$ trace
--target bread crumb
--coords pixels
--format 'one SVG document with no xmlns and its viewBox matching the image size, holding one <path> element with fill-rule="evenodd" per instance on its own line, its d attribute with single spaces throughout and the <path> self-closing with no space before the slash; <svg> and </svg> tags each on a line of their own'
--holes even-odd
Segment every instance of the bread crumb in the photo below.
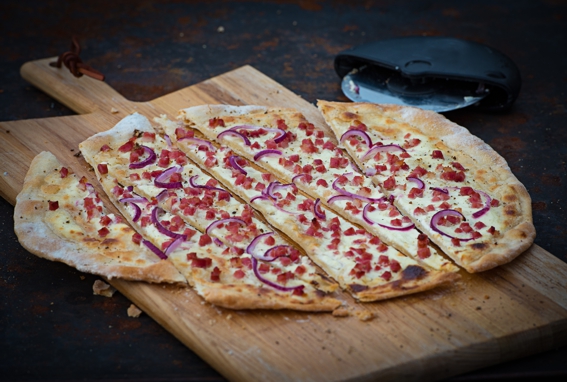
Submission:
<svg viewBox="0 0 567 382">
<path fill-rule="evenodd" d="M 332 312 L 332 315 L 335 317 L 346 317 L 350 316 L 350 312 L 346 308 L 342 307 L 339 307 Z"/>
<path fill-rule="evenodd" d="M 366 310 L 358 310 L 360 311 L 356 311 L 355 314 L 359 320 L 364 322 L 372 320 L 375 316 L 374 313 L 371 312 Z"/>
<path fill-rule="evenodd" d="M 111 111 L 112 114 L 115 114 L 119 112 L 119 110 L 113 107 L 112 107 L 110 111 Z"/>
<path fill-rule="evenodd" d="M 490 300 L 490 296 L 488 295 L 484 295 L 484 299 L 488 300 L 489 298 Z"/>
<path fill-rule="evenodd" d="M 137 318 L 141 315 L 142 311 L 136 306 L 133 304 L 132 304 L 128 307 L 127 312 L 128 316 L 130 317 Z"/>
<path fill-rule="evenodd" d="M 227 320 L 231 320 L 232 319 L 232 315 L 230 314 L 229 313 L 226 317 Z"/>
<path fill-rule="evenodd" d="M 116 291 L 117 290 L 110 285 L 100 280 L 96 280 L 93 285 L 93 292 L 95 295 L 99 295 L 107 297 L 112 297 L 113 295 Z"/>
<path fill-rule="evenodd" d="M 217 28 L 217 32 L 219 33 L 223 33 L 225 30 L 226 29 L 222 26 L 220 26 Z"/>
</svg>

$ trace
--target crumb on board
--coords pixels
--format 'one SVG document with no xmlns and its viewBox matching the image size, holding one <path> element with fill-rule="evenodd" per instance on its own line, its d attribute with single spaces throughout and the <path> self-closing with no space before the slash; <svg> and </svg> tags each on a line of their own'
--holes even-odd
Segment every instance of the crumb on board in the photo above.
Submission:
<svg viewBox="0 0 567 382">
<path fill-rule="evenodd" d="M 349 310 L 345 307 L 339 307 L 332 312 L 332 315 L 335 317 L 346 317 L 350 316 L 350 314 Z"/>
<path fill-rule="evenodd" d="M 119 110 L 113 107 L 112 107 L 110 111 L 111 111 L 112 114 L 115 114 L 119 112 Z"/>
<path fill-rule="evenodd" d="M 364 322 L 372 320 L 375 316 L 374 313 L 371 312 L 367 310 L 359 310 L 355 311 L 355 314 L 359 320 Z"/>
<path fill-rule="evenodd" d="M 107 297 L 112 297 L 113 295 L 116 291 L 117 290 L 110 285 L 100 280 L 96 280 L 93 285 L 93 292 L 95 295 L 99 295 Z"/>
<path fill-rule="evenodd" d="M 142 311 L 136 306 L 133 304 L 132 304 L 128 307 L 127 312 L 128 316 L 130 317 L 137 318 L 141 315 Z"/>
</svg>

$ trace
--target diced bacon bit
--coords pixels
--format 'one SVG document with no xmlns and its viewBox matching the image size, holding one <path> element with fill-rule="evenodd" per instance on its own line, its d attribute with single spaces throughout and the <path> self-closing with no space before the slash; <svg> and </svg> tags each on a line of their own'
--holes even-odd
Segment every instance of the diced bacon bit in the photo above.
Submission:
<svg viewBox="0 0 567 382">
<path fill-rule="evenodd" d="M 177 140 L 184 138 L 190 138 L 194 137 L 194 132 L 186 129 L 182 127 L 177 127 L 175 131 L 176 136 Z"/>
<path fill-rule="evenodd" d="M 282 284 L 286 284 L 288 280 L 290 280 L 294 279 L 294 275 L 292 272 L 288 271 L 287 272 L 279 274 L 277 277 L 277 282 Z"/>
<path fill-rule="evenodd" d="M 144 132 L 142 135 L 141 140 L 147 142 L 153 142 L 155 139 L 156 134 L 153 132 Z"/>
<path fill-rule="evenodd" d="M 141 234 L 137 233 L 134 233 L 132 236 L 132 240 L 135 244 L 140 245 L 140 242 L 141 244 L 143 238 Z"/>
<path fill-rule="evenodd" d="M 205 269 L 210 267 L 212 264 L 212 259 L 207 257 L 203 258 L 197 258 L 196 253 L 192 253 L 195 257 L 191 259 L 190 258 L 191 264 L 191 266 L 197 268 L 201 268 Z M 189 255 L 191 254 L 187 255 L 189 261 Z"/>
<path fill-rule="evenodd" d="M 308 138 L 302 140 L 301 148 L 303 152 L 308 153 L 317 153 L 318 151 L 318 149 L 310 138 Z"/>
<path fill-rule="evenodd" d="M 390 223 L 391 223 L 392 226 L 397 227 L 401 227 L 402 225 L 402 220 L 400 219 L 392 219 Z"/>
<path fill-rule="evenodd" d="M 261 148 L 260 144 L 256 141 L 257 142 L 252 143 L 250 147 L 253 149 L 257 150 Z"/>
<path fill-rule="evenodd" d="M 386 190 L 393 190 L 396 186 L 396 181 L 394 177 L 392 176 L 389 177 L 389 178 L 384 181 L 383 185 Z"/>
<path fill-rule="evenodd" d="M 427 206 L 426 207 L 426 211 L 429 212 L 435 211 L 435 207 L 431 204 Z"/>
<path fill-rule="evenodd" d="M 432 154 L 432 158 L 435 159 L 444 159 L 443 153 L 439 150 L 433 150 Z"/>
<path fill-rule="evenodd" d="M 328 245 L 327 248 L 333 250 L 337 249 L 339 244 L 340 244 L 340 238 L 335 238 L 330 242 L 332 243 Z"/>
<path fill-rule="evenodd" d="M 391 272 L 387 271 L 383 273 L 380 277 L 387 281 L 389 281 L 391 278 L 392 277 Z"/>
<path fill-rule="evenodd" d="M 348 228 L 345 232 L 344 230 L 344 235 L 349 236 L 355 235 L 356 233 L 355 229 L 352 227 Z"/>
<path fill-rule="evenodd" d="M 429 172 L 420 166 L 418 166 L 407 176 L 410 177 L 415 177 L 420 178 L 428 173 Z"/>
<path fill-rule="evenodd" d="M 69 172 L 69 171 L 66 167 L 62 167 L 60 170 L 60 177 L 62 178 L 66 178 L 68 176 Z"/>
<path fill-rule="evenodd" d="M 170 162 L 169 153 L 167 150 L 162 150 L 162 153 L 158 161 L 158 166 L 164 168 L 169 167 Z"/>
<path fill-rule="evenodd" d="M 142 216 L 142 218 L 140 220 L 140 224 L 142 227 L 146 227 L 151 222 L 151 218 L 148 216 Z"/>
<path fill-rule="evenodd" d="M 457 238 L 451 238 L 451 243 L 455 246 L 460 246 L 460 240 Z"/>
<path fill-rule="evenodd" d="M 413 213 L 415 215 L 425 215 L 426 213 L 426 212 L 423 208 L 419 207 L 416 207 Z"/>
<path fill-rule="evenodd" d="M 410 199 L 414 199 L 417 197 L 423 197 L 424 189 L 415 188 L 415 187 L 411 189 L 408 195 L 408 196 Z"/>
<path fill-rule="evenodd" d="M 54 211 L 58 209 L 59 208 L 59 204 L 58 201 L 48 201 L 49 209 L 50 211 Z"/>
<path fill-rule="evenodd" d="M 152 178 L 152 176 L 150 172 L 146 171 L 145 170 L 142 174 L 142 178 L 145 180 L 151 180 Z"/>
<path fill-rule="evenodd" d="M 103 175 L 108 173 L 108 169 L 107 164 L 104 164 L 102 163 L 97 165 L 97 168 L 100 173 L 103 174 Z"/>
<path fill-rule="evenodd" d="M 324 165 L 320 165 L 316 167 L 315 170 L 320 173 L 326 173 L 327 171 L 326 167 Z"/>
<path fill-rule="evenodd" d="M 499 200 L 496 199 L 492 199 L 490 203 L 490 206 L 493 207 L 498 207 L 500 204 Z"/>
<path fill-rule="evenodd" d="M 483 228 L 487 226 L 482 222 L 479 221 L 474 224 L 474 228 L 478 230 L 482 229 Z"/>
<path fill-rule="evenodd" d="M 288 129 L 288 125 L 286 124 L 285 120 L 281 119 L 276 120 L 277 128 L 284 130 L 286 130 Z"/>
<path fill-rule="evenodd" d="M 431 256 L 431 252 L 429 247 L 426 247 L 422 248 L 418 248 L 418 250 L 417 254 L 420 259 L 425 259 L 430 257 Z"/>
<path fill-rule="evenodd" d="M 211 281 L 217 282 L 220 281 L 220 277 L 221 271 L 218 267 L 215 266 L 212 272 L 210 277 Z"/>
<path fill-rule="evenodd" d="M 102 147 L 101 145 L 100 151 L 105 152 L 110 151 L 111 149 L 109 145 L 105 144 Z"/>
<path fill-rule="evenodd" d="M 404 143 L 403 148 L 408 149 L 408 148 L 412 148 L 420 144 L 422 140 L 415 138 L 412 139 L 406 140 Z"/>
<path fill-rule="evenodd" d="M 255 190 L 260 192 L 264 190 L 266 187 L 267 186 L 263 183 L 259 182 L 255 185 L 254 190 Z"/>
<path fill-rule="evenodd" d="M 441 179 L 446 180 L 458 182 L 462 182 L 465 180 L 466 176 L 464 172 L 462 171 L 454 171 L 447 167 L 445 167 L 442 174 L 441 175 Z"/>
<path fill-rule="evenodd" d="M 245 272 L 240 269 L 236 269 L 238 270 L 234 271 L 233 276 L 237 279 L 241 279 L 245 277 Z"/>
<path fill-rule="evenodd" d="M 305 267 L 306 266 L 300 265 L 298 266 L 297 266 L 294 272 L 294 273 L 298 275 L 302 275 L 307 271 Z"/>
<path fill-rule="evenodd" d="M 433 195 L 432 200 L 433 202 L 442 201 L 446 201 L 450 199 L 450 197 L 448 193 L 445 193 L 437 190 L 433 190 Z"/>
<path fill-rule="evenodd" d="M 104 227 L 98 230 L 98 232 L 99 236 L 104 237 L 106 236 L 111 232 L 107 229 L 109 228 Z"/>
<path fill-rule="evenodd" d="M 348 201 L 344 209 L 347 211 L 350 211 L 351 214 L 356 215 L 360 213 L 361 211 L 356 205 Z M 358 200 L 353 201 L 356 203 Z"/>
<path fill-rule="evenodd" d="M 194 230 L 189 228 L 185 228 L 183 232 L 184 235 L 186 235 L 188 241 L 192 236 L 194 236 L 196 234 L 196 230 Z"/>
<path fill-rule="evenodd" d="M 100 218 L 99 223 L 103 226 L 108 226 L 112 221 L 112 220 L 109 216 L 105 215 Z"/>
<path fill-rule="evenodd" d="M 367 131 L 367 126 L 363 123 L 359 121 L 354 121 L 355 125 L 353 125 L 349 126 L 349 130 L 354 130 L 354 129 L 363 131 Z"/>
<path fill-rule="evenodd" d="M 463 171 L 467 170 L 458 162 L 452 162 L 451 165 L 458 170 Z"/>
<path fill-rule="evenodd" d="M 406 159 L 411 157 L 411 155 L 407 152 L 403 152 L 400 154 L 400 158 Z"/>
<path fill-rule="evenodd" d="M 500 232 L 496 230 L 494 226 L 492 226 L 486 231 L 492 235 L 498 235 L 499 233 Z"/>
<path fill-rule="evenodd" d="M 206 234 L 203 234 L 199 239 L 199 246 L 204 246 L 212 243 L 212 241 L 211 237 Z"/>
<path fill-rule="evenodd" d="M 140 175 L 136 173 L 133 173 L 129 175 L 129 179 L 132 181 L 139 181 L 140 179 Z"/>
<path fill-rule="evenodd" d="M 225 123 L 223 119 L 214 117 L 216 118 L 209 119 L 209 127 L 214 128 L 219 127 L 217 126 L 225 127 Z"/>
<path fill-rule="evenodd" d="M 332 151 L 335 150 L 336 146 L 335 145 L 332 141 L 328 140 L 323 144 L 322 148 L 326 150 Z"/>
<path fill-rule="evenodd" d="M 297 296 L 303 296 L 305 294 L 304 289 L 305 288 L 304 285 L 301 285 L 293 289 L 292 295 Z"/>
<path fill-rule="evenodd" d="M 131 141 L 129 141 L 127 142 L 118 148 L 118 151 L 123 153 L 130 152 L 134 147 L 134 143 Z"/>
<path fill-rule="evenodd" d="M 401 266 L 398 261 L 394 260 L 396 259 L 391 259 L 390 262 L 390 267 L 391 271 L 396 273 L 401 270 Z"/>
<path fill-rule="evenodd" d="M 376 168 L 377 173 L 380 173 L 387 170 L 387 166 L 385 165 L 375 165 L 375 170 Z"/>
<path fill-rule="evenodd" d="M 318 186 L 328 187 L 328 184 L 326 180 L 324 179 L 318 179 L 316 183 L 317 187 Z"/>
<path fill-rule="evenodd" d="M 442 209 L 449 209 L 451 206 L 452 205 L 445 201 L 439 205 L 439 208 Z"/>
</svg>

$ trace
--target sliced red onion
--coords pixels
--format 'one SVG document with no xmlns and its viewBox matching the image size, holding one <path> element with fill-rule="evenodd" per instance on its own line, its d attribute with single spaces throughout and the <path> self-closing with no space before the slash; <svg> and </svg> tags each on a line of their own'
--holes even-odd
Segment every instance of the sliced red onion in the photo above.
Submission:
<svg viewBox="0 0 567 382">
<path fill-rule="evenodd" d="M 185 238 L 183 237 L 178 237 L 167 247 L 164 253 L 167 257 L 179 247 L 185 240 Z"/>
<path fill-rule="evenodd" d="M 486 214 L 491 207 L 491 203 L 492 199 L 488 194 L 484 192 L 479 190 L 474 191 L 482 195 L 486 198 L 485 205 L 482 209 L 479 210 L 472 214 L 473 218 L 477 219 Z"/>
<path fill-rule="evenodd" d="M 293 247 L 289 245 L 277 245 L 273 247 L 272 247 L 265 251 L 265 253 L 261 256 L 256 256 L 257 259 L 262 260 L 267 262 L 271 262 L 281 257 L 287 257 L 287 253 L 277 256 L 274 257 L 268 256 L 271 252 L 279 248 L 285 247 L 288 248 L 292 248 L 293 250 Z"/>
<path fill-rule="evenodd" d="M 239 132 L 234 130 L 226 130 L 217 135 L 217 139 L 219 140 L 225 137 L 225 136 L 230 135 L 236 136 L 242 139 L 245 145 L 250 146 L 250 141 L 246 136 Z"/>
<path fill-rule="evenodd" d="M 372 167 L 373 168 L 367 168 L 365 171 L 365 175 L 369 177 L 376 175 L 377 171 L 376 169 Z"/>
<path fill-rule="evenodd" d="M 185 240 L 186 239 L 186 235 L 173 232 L 164 227 L 161 223 L 158 218 L 158 213 L 164 210 L 160 209 L 162 208 L 156 206 L 152 211 L 151 216 L 151 221 L 156 227 L 159 232 L 169 237 L 177 239 L 177 238 L 181 237 Z"/>
<path fill-rule="evenodd" d="M 362 175 L 363 173 L 361 171 L 353 161 L 350 161 L 350 165 L 352 170 L 357 173 Z"/>
<path fill-rule="evenodd" d="M 372 220 L 369 216 L 370 212 L 369 213 L 368 209 L 371 204 L 367 203 L 363 209 L 363 218 L 369 225 L 377 224 L 382 227 L 391 230 L 401 231 L 405 231 L 413 229 L 415 226 L 415 224 L 411 223 L 407 226 L 401 227 L 392 226 L 379 223 L 376 222 Z"/>
<path fill-rule="evenodd" d="M 250 201 L 250 204 L 257 200 L 261 199 L 262 200 L 269 200 L 269 197 L 265 195 L 254 196 Z"/>
<path fill-rule="evenodd" d="M 304 173 L 296 175 L 292 178 L 292 182 L 295 183 L 295 181 L 301 177 L 306 176 L 304 175 L 308 175 Z"/>
<path fill-rule="evenodd" d="M 142 211 L 141 208 L 135 203 L 146 203 L 147 201 L 145 198 L 141 197 L 134 197 L 130 198 L 123 198 L 118 201 L 120 202 L 129 204 L 134 210 L 133 222 L 137 222 L 141 216 Z"/>
<path fill-rule="evenodd" d="M 265 260 L 260 256 L 256 254 L 256 247 L 262 239 L 263 239 L 269 236 L 273 236 L 275 232 L 268 232 L 259 235 L 255 237 L 247 247 L 245 252 L 255 257 Z"/>
<path fill-rule="evenodd" d="M 282 184 L 278 181 L 272 181 L 262 192 L 263 194 L 272 198 L 273 199 L 278 199 L 275 193 L 280 190 L 290 188 L 290 187 L 294 190 L 296 190 L 296 187 L 294 183 Z"/>
<path fill-rule="evenodd" d="M 418 189 L 423 190 L 425 187 L 425 183 L 420 179 L 416 177 L 407 177 L 406 179 L 416 184 Z"/>
<path fill-rule="evenodd" d="M 224 245 L 224 243 L 219 239 L 215 237 L 215 238 L 212 239 L 216 246 L 217 245 L 219 247 L 223 247 Z"/>
<path fill-rule="evenodd" d="M 241 158 L 235 155 L 231 155 L 229 158 L 229 162 L 232 167 L 238 171 L 245 175 L 247 175 L 247 171 L 242 168 L 238 163 L 237 160 Z"/>
<path fill-rule="evenodd" d="M 353 201 L 354 198 L 352 196 L 348 195 L 337 195 L 332 197 L 327 200 L 327 204 L 331 204 L 338 201 L 342 200 Z"/>
<path fill-rule="evenodd" d="M 314 215 L 318 218 L 324 220 L 326 219 L 326 216 L 324 212 L 321 208 L 320 204 L 321 202 L 320 198 L 317 198 L 315 201 L 313 208 L 314 212 Z"/>
<path fill-rule="evenodd" d="M 246 226 L 246 222 L 238 218 L 228 218 L 224 219 L 221 219 L 213 222 L 206 228 L 205 233 L 211 237 L 210 232 L 218 227 L 219 225 L 228 223 L 232 222 L 236 222 L 244 226 Z"/>
<path fill-rule="evenodd" d="M 212 143 L 208 141 L 201 139 L 193 137 L 185 137 L 178 139 L 178 142 L 182 141 L 186 141 L 189 145 L 199 145 L 197 146 L 203 145 L 207 146 L 209 150 L 210 151 L 214 152 L 216 150 Z"/>
<path fill-rule="evenodd" d="M 126 189 L 127 191 L 132 192 L 133 190 L 133 186 L 127 186 Z"/>
<path fill-rule="evenodd" d="M 430 226 L 434 231 L 439 233 L 444 236 L 457 239 L 463 241 L 468 241 L 474 238 L 461 238 L 450 235 L 444 232 L 438 227 L 438 223 L 440 219 L 446 216 L 456 216 L 462 219 L 462 220 L 466 220 L 464 216 L 459 212 L 455 210 L 451 209 L 446 209 L 438 212 L 433 216 L 430 222 Z"/>
<path fill-rule="evenodd" d="M 259 272 L 257 268 L 258 268 L 258 261 L 255 257 L 251 257 L 253 271 L 256 276 L 261 282 L 281 291 L 292 291 L 297 289 L 301 289 L 305 286 L 301 285 L 293 287 L 288 287 L 282 286 L 271 281 L 263 277 Z"/>
<path fill-rule="evenodd" d="M 264 156 L 280 156 L 283 154 L 282 151 L 273 149 L 265 149 L 267 150 L 263 150 L 254 155 L 253 159 L 256 161 L 263 157 Z"/>
<path fill-rule="evenodd" d="M 341 188 L 337 183 L 339 179 L 338 177 L 337 179 L 335 179 L 332 185 L 332 188 L 341 194 L 351 196 L 352 198 L 361 200 L 367 202 L 373 203 L 377 203 L 383 201 L 385 197 L 376 198 L 372 198 L 364 196 L 349 192 Z M 352 175 L 352 173 L 348 173 L 346 174 L 342 174 L 345 176 Z M 350 178 L 349 181 L 350 183 Z"/>
<path fill-rule="evenodd" d="M 162 259 L 164 259 L 164 260 L 168 258 L 165 254 L 164 252 L 163 252 L 149 241 L 144 239 L 142 242 L 147 247 L 155 254 Z"/>
<path fill-rule="evenodd" d="M 199 175 L 193 175 L 189 180 L 190 185 L 194 188 L 199 188 L 216 191 L 224 192 L 228 193 L 228 191 L 224 189 L 216 187 L 205 185 L 199 185 L 195 183 L 195 179 L 199 177 Z"/>
<path fill-rule="evenodd" d="M 449 194 L 449 190 L 445 188 L 430 187 L 430 189 L 443 193 L 448 195 Z"/>
<path fill-rule="evenodd" d="M 173 166 L 163 172 L 155 178 L 154 182 L 154 186 L 163 188 L 170 189 L 182 188 L 182 182 L 165 182 L 165 180 L 169 178 L 173 173 L 177 173 L 181 172 L 183 168 L 180 166 Z"/>
<path fill-rule="evenodd" d="M 138 162 L 132 163 L 129 164 L 129 169 L 140 169 L 152 164 L 156 162 L 157 156 L 154 151 L 154 150 L 149 147 L 142 145 L 140 145 L 140 146 L 148 156 L 144 159 Z"/>
<path fill-rule="evenodd" d="M 406 152 L 406 150 L 400 146 L 396 144 L 391 144 L 387 145 L 375 145 L 368 150 L 361 158 L 361 161 L 365 161 L 372 157 L 378 152 L 392 152 L 399 151 Z"/>
<path fill-rule="evenodd" d="M 361 139 L 369 148 L 372 147 L 372 143 L 371 139 L 366 132 L 356 129 L 351 129 L 353 130 L 349 130 L 342 135 L 340 139 L 340 143 L 344 143 L 343 142 L 351 137 L 355 136 Z"/>
<path fill-rule="evenodd" d="M 119 202 L 124 203 L 147 203 L 147 199 L 143 197 L 133 197 L 129 198 L 125 198 L 119 199 Z"/>
<path fill-rule="evenodd" d="M 168 190 L 165 189 L 159 193 L 156 197 L 156 198 L 158 201 L 159 202 L 163 202 L 168 194 Z"/>
<path fill-rule="evenodd" d="M 164 138 L 167 143 L 168 147 L 170 148 L 172 147 L 172 143 L 170 137 L 166 134 L 164 134 Z"/>
</svg>

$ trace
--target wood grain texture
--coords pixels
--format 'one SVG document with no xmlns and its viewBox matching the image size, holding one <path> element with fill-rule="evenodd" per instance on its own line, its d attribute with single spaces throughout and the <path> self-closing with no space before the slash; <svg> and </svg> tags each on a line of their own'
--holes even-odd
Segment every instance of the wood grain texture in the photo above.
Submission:
<svg viewBox="0 0 567 382">
<path fill-rule="evenodd" d="M 112 285 L 230 380 L 314 381 L 319 380 L 427 380 L 438 379 L 554 348 L 567 343 L 567 265 L 535 244 L 511 264 L 473 276 L 462 271 L 463 280 L 454 286 L 377 303 L 357 304 L 345 294 L 340 297 L 353 309 L 353 317 L 336 318 L 331 315 L 282 311 L 234 312 L 206 304 L 189 289 L 113 280 Z M 13 205 L 32 157 L 42 150 L 52 151 L 59 159 L 95 180 L 82 158 L 75 157 L 80 142 L 96 132 L 109 129 L 119 120 L 134 110 L 151 117 L 164 113 L 174 118 L 180 108 L 206 103 L 281 105 L 296 107 L 317 124 L 323 123 L 315 107 L 251 67 L 244 67 L 146 103 L 137 103 L 126 100 L 107 85 L 87 77 L 75 78 L 67 71 L 47 66 L 53 58 L 28 63 L 21 68 L 23 77 L 78 112 L 89 114 L 67 117 L 0 123 L 0 153 L 4 174 L 0 179 L 0 194 Z M 354 312 L 369 311 L 376 317 L 370 321 L 359 321 Z"/>
</svg>

